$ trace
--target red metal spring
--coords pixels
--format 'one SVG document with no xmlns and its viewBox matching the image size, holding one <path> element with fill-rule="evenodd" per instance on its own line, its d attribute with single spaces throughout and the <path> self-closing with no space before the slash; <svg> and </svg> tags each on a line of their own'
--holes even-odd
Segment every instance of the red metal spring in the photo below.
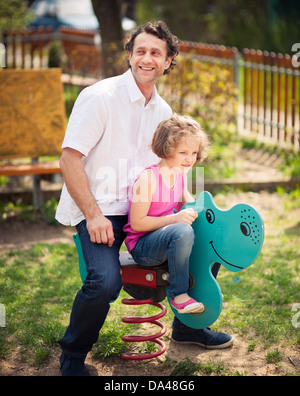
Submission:
<svg viewBox="0 0 300 396">
<path fill-rule="evenodd" d="M 162 330 L 155 334 L 147 336 L 135 335 L 126 335 L 122 337 L 122 340 L 126 342 L 144 342 L 151 341 L 157 344 L 161 347 L 158 351 L 152 353 L 139 355 L 135 354 L 128 354 L 126 353 L 122 354 L 122 358 L 126 360 L 142 360 L 151 359 L 159 356 L 163 354 L 166 350 L 166 346 L 164 342 L 158 339 L 166 333 L 166 326 L 157 320 L 165 316 L 167 311 L 166 307 L 159 303 L 153 303 L 152 299 L 141 300 L 137 300 L 132 298 L 127 299 L 123 299 L 122 303 L 126 305 L 144 305 L 149 304 L 159 308 L 163 311 L 154 316 L 150 317 L 126 317 L 122 318 L 122 322 L 127 323 L 150 323 L 159 326 Z"/>
</svg>

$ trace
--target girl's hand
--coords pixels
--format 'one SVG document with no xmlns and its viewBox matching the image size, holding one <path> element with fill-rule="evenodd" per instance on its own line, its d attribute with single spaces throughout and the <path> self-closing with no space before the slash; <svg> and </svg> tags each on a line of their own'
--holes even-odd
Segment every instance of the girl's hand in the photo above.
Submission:
<svg viewBox="0 0 300 396">
<path fill-rule="evenodd" d="M 189 208 L 190 209 L 186 209 L 182 210 L 176 214 L 175 213 L 176 221 L 177 222 L 182 222 L 190 225 L 195 221 L 198 216 L 198 212 L 194 211 L 193 209 Z"/>
</svg>

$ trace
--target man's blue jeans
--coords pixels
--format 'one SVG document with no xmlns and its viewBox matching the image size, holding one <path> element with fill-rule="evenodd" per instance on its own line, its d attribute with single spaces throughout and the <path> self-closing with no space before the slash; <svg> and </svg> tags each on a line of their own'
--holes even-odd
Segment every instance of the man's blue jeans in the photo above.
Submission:
<svg viewBox="0 0 300 396">
<path fill-rule="evenodd" d="M 84 257 L 87 268 L 87 277 L 81 289 L 77 294 L 72 309 L 69 326 L 64 336 L 59 342 L 65 355 L 73 357 L 85 357 L 92 347 L 94 343 L 98 340 L 99 332 L 104 323 L 110 307 L 110 301 L 116 299 L 122 287 L 120 271 L 119 252 L 121 246 L 126 236 L 122 229 L 128 221 L 128 216 L 107 216 L 113 225 L 115 241 L 112 247 L 102 244 L 95 244 L 90 241 L 90 237 L 86 227 L 86 221 L 84 220 L 76 226 L 81 243 Z"/>
<path fill-rule="evenodd" d="M 113 245 L 110 249 L 107 245 L 92 243 L 86 227 L 86 221 L 82 221 L 76 228 L 81 242 L 84 257 L 87 267 L 87 277 L 85 282 L 81 289 L 77 294 L 72 309 L 69 326 L 64 336 L 59 342 L 65 355 L 73 357 L 77 357 L 84 358 L 98 339 L 99 333 L 105 321 L 110 306 L 109 302 L 116 298 L 122 286 L 120 273 L 119 252 L 121 246 L 126 236 L 122 229 L 128 221 L 127 216 L 107 216 L 113 225 L 115 240 Z M 181 323 L 176 317 L 173 325 L 180 326 L 182 331 L 194 331 Z"/>
<path fill-rule="evenodd" d="M 137 263 L 141 265 L 156 266 L 168 261 L 169 279 L 168 295 L 171 299 L 182 294 L 187 293 L 189 286 L 189 259 L 194 242 L 194 233 L 193 229 L 190 225 L 183 223 L 176 223 L 156 230 L 140 238 L 134 248 L 131 252 L 132 256 Z"/>
</svg>

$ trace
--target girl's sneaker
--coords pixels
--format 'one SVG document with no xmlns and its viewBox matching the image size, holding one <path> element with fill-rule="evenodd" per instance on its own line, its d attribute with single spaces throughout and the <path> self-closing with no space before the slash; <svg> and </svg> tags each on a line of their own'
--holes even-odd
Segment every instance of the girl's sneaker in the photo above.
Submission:
<svg viewBox="0 0 300 396">
<path fill-rule="evenodd" d="M 178 313 L 182 314 L 187 313 L 203 313 L 205 308 L 203 304 L 198 302 L 191 298 L 187 302 L 179 304 L 176 304 L 174 300 L 175 299 L 171 299 L 171 306 L 178 311 Z"/>
</svg>

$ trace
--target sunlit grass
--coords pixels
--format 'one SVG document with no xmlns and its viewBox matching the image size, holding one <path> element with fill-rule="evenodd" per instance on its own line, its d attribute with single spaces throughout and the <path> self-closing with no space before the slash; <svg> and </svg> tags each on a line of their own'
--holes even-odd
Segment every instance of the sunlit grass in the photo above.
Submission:
<svg viewBox="0 0 300 396">
<path fill-rule="evenodd" d="M 295 313 L 291 310 L 295 304 L 300 303 L 300 240 L 298 196 L 282 192 L 277 196 L 281 204 L 277 211 L 269 211 L 265 219 L 266 225 L 266 236 L 263 249 L 257 261 L 245 271 L 234 274 L 222 268 L 218 278 L 224 297 L 224 308 L 218 321 L 213 325 L 213 329 L 241 335 L 248 344 L 248 350 L 253 352 L 259 345 L 265 348 L 267 361 L 281 360 L 285 347 L 296 348 L 300 346 L 300 330 L 291 322 Z M 6 327 L 0 329 L 0 357 L 7 357 L 17 349 L 20 356 L 28 365 L 38 366 L 51 356 L 53 347 L 58 345 L 58 340 L 62 337 L 67 326 L 74 298 L 81 285 L 75 246 L 60 244 L 54 245 L 38 244 L 24 251 L 12 251 L 0 255 L 0 301 L 6 308 Z M 152 347 L 146 344 L 129 346 L 121 341 L 122 335 L 142 331 L 141 327 L 134 327 L 122 323 L 121 318 L 127 315 L 152 315 L 158 312 L 156 307 L 125 307 L 120 300 L 128 295 L 122 291 L 118 300 L 111 304 L 111 309 L 97 343 L 92 352 L 94 357 L 105 358 L 114 355 L 119 356 L 129 348 L 143 352 Z M 167 327 L 171 327 L 173 316 L 169 308 L 168 313 L 163 320 Z M 215 197 L 220 207 L 227 198 L 226 194 Z M 208 368 L 191 366 L 186 362 L 190 369 L 208 370 Z M 167 301 L 163 303 L 168 306 Z"/>
</svg>

